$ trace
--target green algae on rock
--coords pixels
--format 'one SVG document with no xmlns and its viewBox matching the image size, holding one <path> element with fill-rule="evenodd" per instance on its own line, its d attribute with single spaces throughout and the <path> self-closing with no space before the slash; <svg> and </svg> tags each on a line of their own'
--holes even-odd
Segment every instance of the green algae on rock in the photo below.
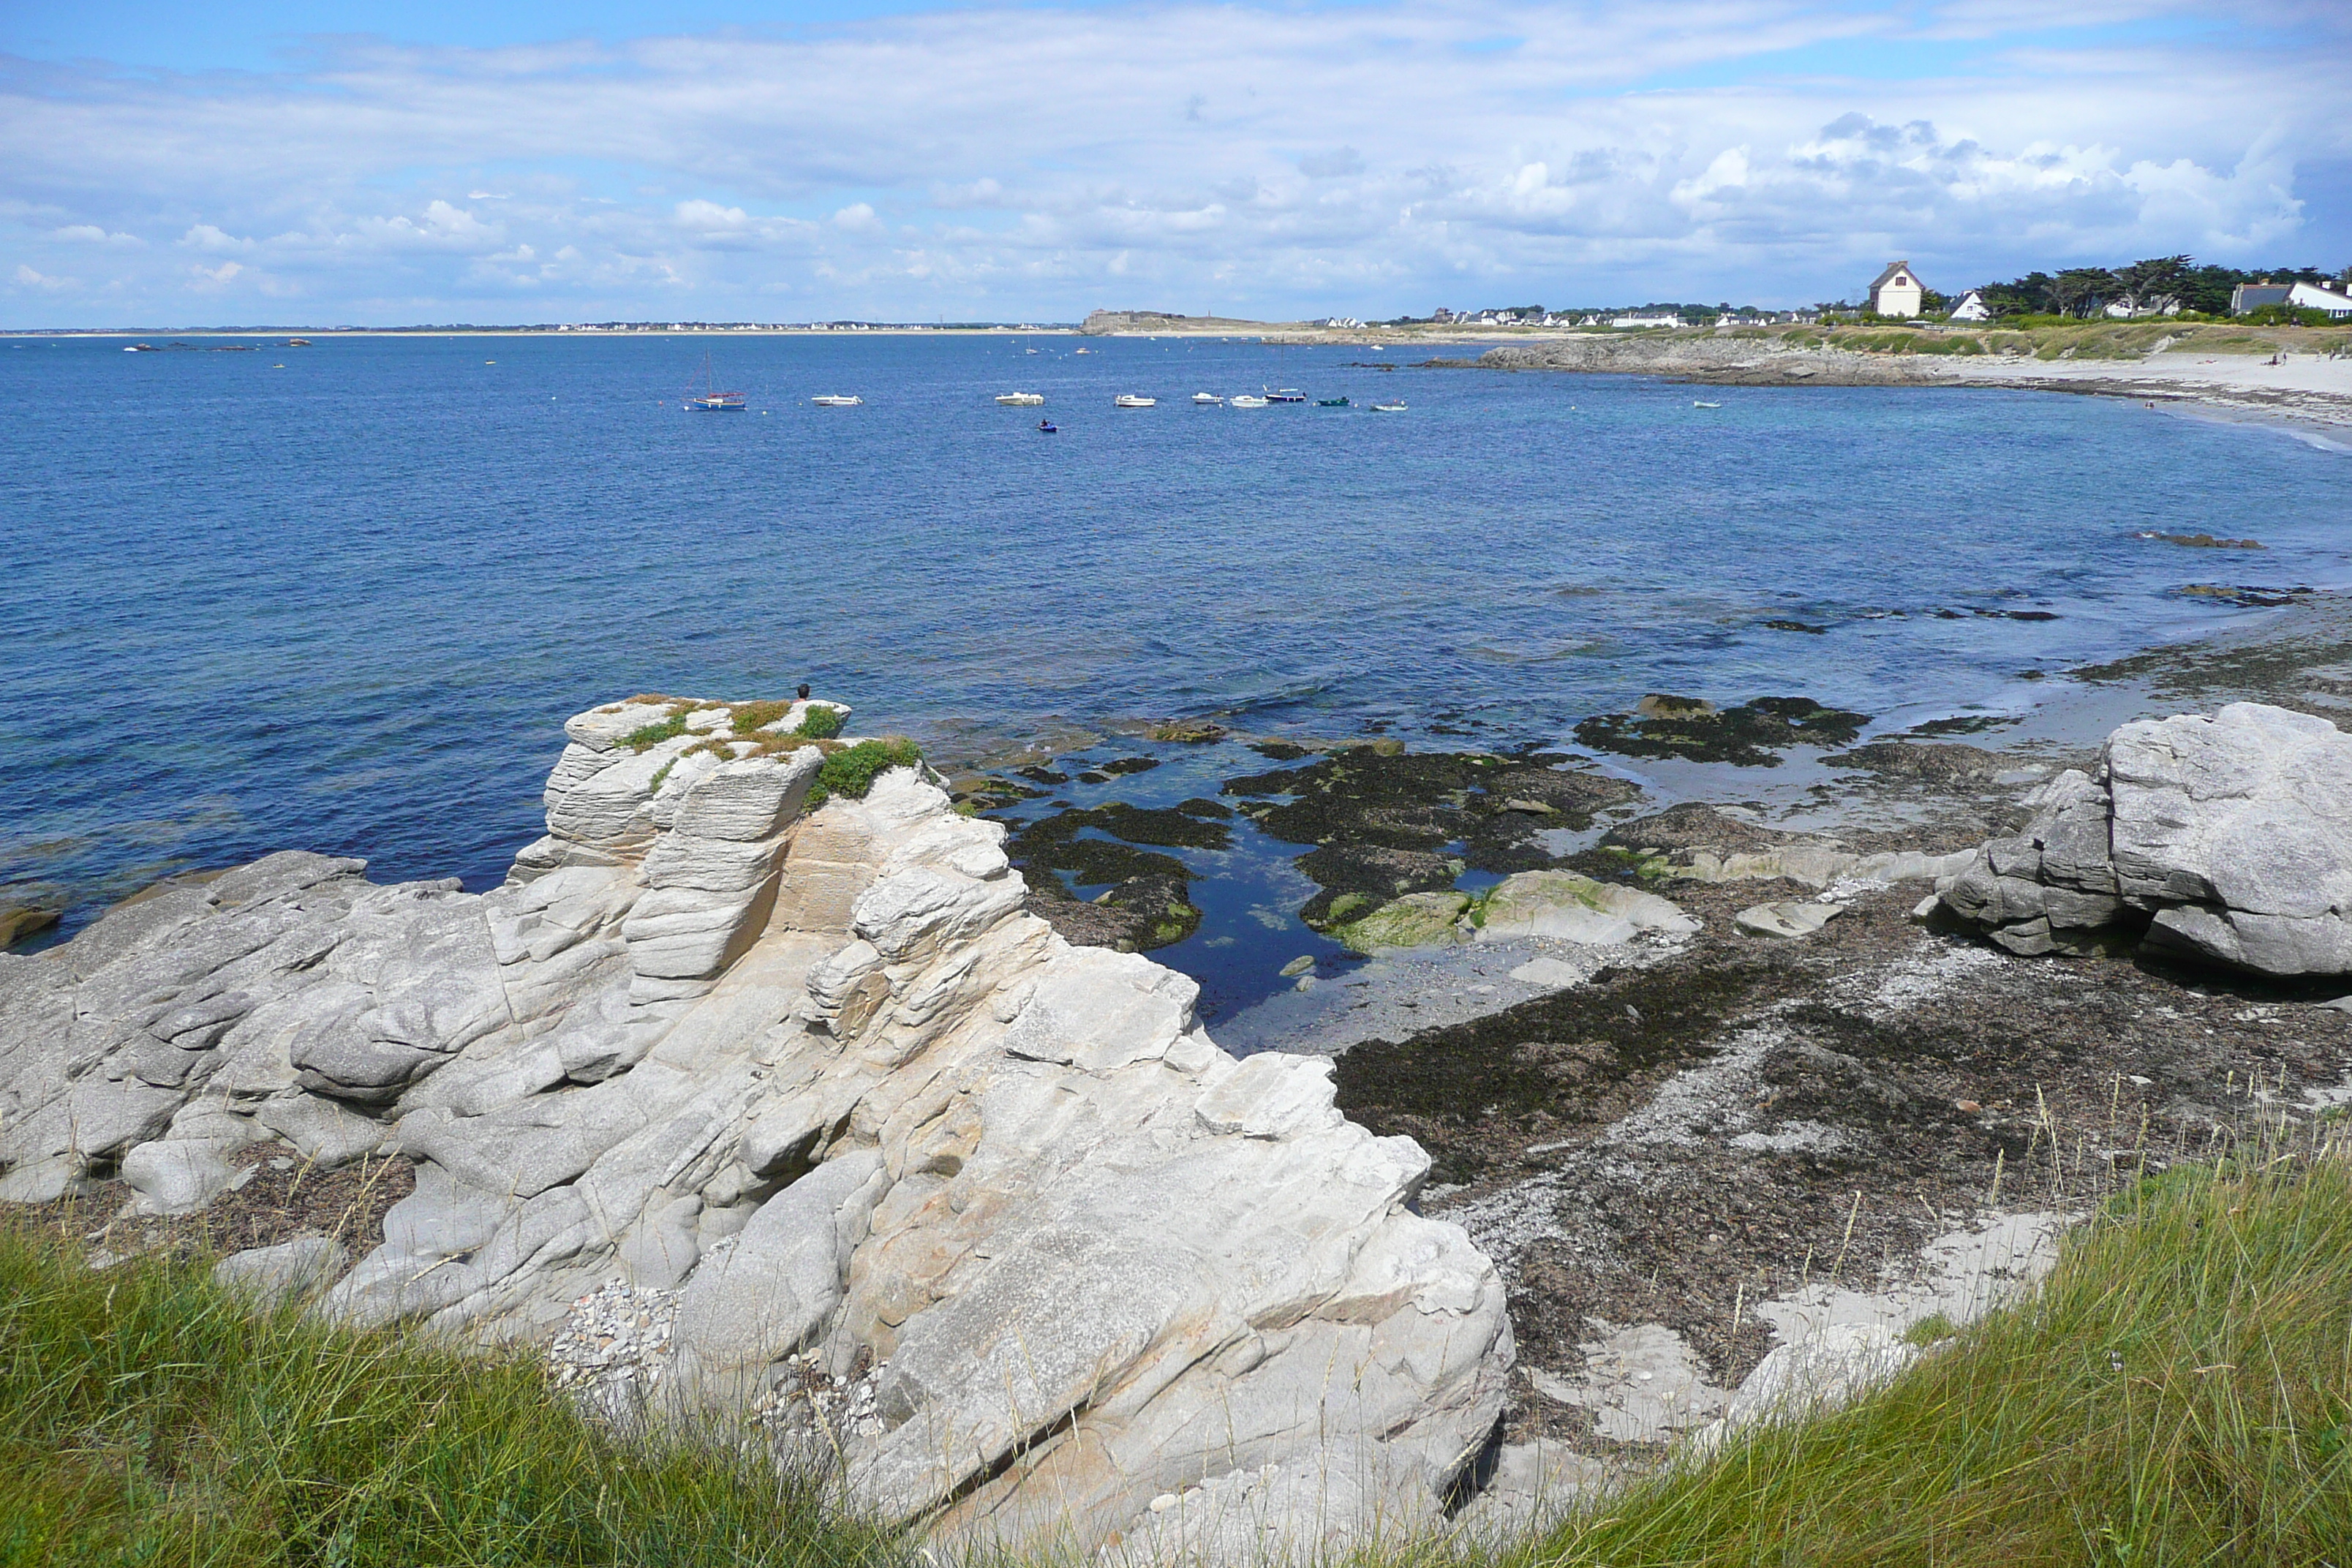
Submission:
<svg viewBox="0 0 2352 1568">
<path fill-rule="evenodd" d="M 1458 920 L 1473 902 L 1467 895 L 1449 890 L 1413 893 L 1388 902 L 1359 919 L 1332 928 L 1329 933 L 1349 948 L 1361 952 L 1445 945 L 1460 941 Z"/>
<path fill-rule="evenodd" d="M 1309 763 L 1227 781 L 1223 793 L 1244 800 L 1241 810 L 1273 837 L 1318 847 L 1294 862 L 1322 889 L 1300 911 L 1309 927 L 1329 931 L 1401 897 L 1448 889 L 1466 868 L 1507 873 L 1551 866 L 1553 858 L 1537 837 L 1550 827 L 1587 828 L 1598 811 L 1638 797 L 1636 785 L 1596 772 L 1554 766 L 1574 760 L 1562 753 L 1410 752 L 1380 744 L 1341 748 Z"/>
<path fill-rule="evenodd" d="M 1138 807 L 1116 801 L 1095 808 L 1067 808 L 1023 827 L 1007 840 L 1006 850 L 1014 864 L 1028 873 L 1033 909 L 1074 942 L 1142 952 L 1181 942 L 1197 929 L 1202 914 L 1189 900 L 1190 868 L 1161 848 L 1223 849 L 1230 845 L 1230 827 L 1191 810 Z M 1078 886 L 1108 886 L 1090 905 L 1078 901 L 1058 874 L 1063 871 Z"/>
</svg>

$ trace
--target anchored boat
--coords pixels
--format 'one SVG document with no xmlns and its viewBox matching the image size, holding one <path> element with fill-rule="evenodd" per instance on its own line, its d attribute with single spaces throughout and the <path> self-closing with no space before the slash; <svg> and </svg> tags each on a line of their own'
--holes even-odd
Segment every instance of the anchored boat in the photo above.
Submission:
<svg viewBox="0 0 2352 1568">
<path fill-rule="evenodd" d="M 1269 398 L 1253 395 L 1237 395 L 1230 399 L 1229 406 L 1235 408 L 1244 408 L 1249 409 L 1263 408 L 1268 405 Z"/>
<path fill-rule="evenodd" d="M 1203 406 L 1222 405 L 1224 401 L 1223 397 L 1203 392 L 1194 394 L 1191 401 L 1195 405 Z"/>
<path fill-rule="evenodd" d="M 1352 405 L 1349 399 L 1344 396 L 1335 398 L 1316 400 L 1316 405 L 1321 407 L 1349 407 Z"/>
<path fill-rule="evenodd" d="M 1407 405 L 1404 402 L 1376 403 L 1371 405 L 1371 411 L 1384 413 L 1396 413 L 1407 411 Z"/>
<path fill-rule="evenodd" d="M 1277 404 L 1303 404 L 1308 401 L 1305 394 L 1294 388 L 1266 389 L 1265 395 L 1268 402 Z"/>
<path fill-rule="evenodd" d="M 1016 406 L 1042 406 L 1046 401 L 1043 395 L 1032 393 L 1010 393 L 995 396 L 995 401 L 999 405 Z"/>
<path fill-rule="evenodd" d="M 1134 395 L 1119 395 L 1114 398 L 1114 407 L 1128 409 L 1151 408 L 1156 406 L 1156 399 Z"/>
<path fill-rule="evenodd" d="M 701 412 L 742 411 L 746 408 L 746 395 L 740 392 L 721 390 L 717 387 L 711 356 L 706 353 L 706 387 L 702 393 L 687 392 L 684 406 L 688 410 Z"/>
<path fill-rule="evenodd" d="M 813 405 L 824 407 L 844 407 L 862 405 L 862 397 L 857 395 L 820 395 L 810 399 Z"/>
</svg>

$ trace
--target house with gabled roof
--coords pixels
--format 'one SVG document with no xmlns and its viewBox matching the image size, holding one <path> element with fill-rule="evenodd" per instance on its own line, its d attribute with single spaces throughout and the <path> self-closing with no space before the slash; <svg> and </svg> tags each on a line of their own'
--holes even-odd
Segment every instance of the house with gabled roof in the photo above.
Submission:
<svg viewBox="0 0 2352 1568">
<path fill-rule="evenodd" d="M 1889 264 L 1871 284 L 1869 292 L 1873 309 L 1877 315 L 1907 319 L 1917 318 L 1923 311 L 1924 288 L 1907 260 L 1898 260 Z"/>
</svg>

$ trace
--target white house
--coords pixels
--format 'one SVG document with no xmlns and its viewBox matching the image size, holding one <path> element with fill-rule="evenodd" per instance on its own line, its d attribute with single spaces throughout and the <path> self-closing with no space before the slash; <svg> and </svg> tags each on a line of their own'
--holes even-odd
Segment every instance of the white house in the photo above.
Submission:
<svg viewBox="0 0 2352 1568">
<path fill-rule="evenodd" d="M 1950 320 L 1957 321 L 1980 322 L 1992 319 L 1992 312 L 1985 304 L 1979 290 L 1969 289 L 1951 312 Z"/>
<path fill-rule="evenodd" d="M 1649 314 L 1629 313 L 1612 318 L 1608 324 L 1612 328 L 1622 330 L 1679 327 L 1682 323 L 1678 315 L 1664 313 Z"/>
<path fill-rule="evenodd" d="M 1878 315 L 1906 319 L 1916 318 L 1922 313 L 1924 288 L 1906 260 L 1898 260 L 1889 264 L 1869 287 L 1873 309 Z"/>
<path fill-rule="evenodd" d="M 2352 295 L 2325 284 L 2315 285 L 2308 283 L 2274 284 L 2266 279 L 2258 284 L 2238 284 L 2233 289 L 2230 314 L 2239 316 L 2264 306 L 2277 305 L 2320 310 L 2335 318 L 2352 315 Z"/>
<path fill-rule="evenodd" d="M 2298 281 L 2290 290 L 2286 303 L 2294 308 L 2318 310 L 2336 319 L 2352 315 L 2352 296 L 2324 284 L 2316 285 Z"/>
</svg>

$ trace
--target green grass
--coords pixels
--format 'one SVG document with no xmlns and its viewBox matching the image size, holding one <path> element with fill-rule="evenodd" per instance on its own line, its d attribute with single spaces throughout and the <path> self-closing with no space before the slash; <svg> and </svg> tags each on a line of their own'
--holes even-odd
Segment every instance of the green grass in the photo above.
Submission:
<svg viewBox="0 0 2352 1568">
<path fill-rule="evenodd" d="M 772 700 L 735 705 L 730 721 L 733 733 L 749 738 L 786 715 L 794 704 L 790 700 Z M 832 739 L 840 733 L 846 717 L 840 710 L 817 702 L 807 709 L 801 722 L 790 732 L 793 736 L 814 739 Z"/>
<path fill-rule="evenodd" d="M 1548 1539 L 1496 1559 L 1515 1568 L 1707 1564 L 1935 1565 L 1954 1568 L 2352 1565 L 2352 1168 L 2334 1158 L 2311 1168 L 2233 1175 L 2184 1168 L 2115 1200 L 2069 1243 L 2057 1269 L 2031 1300 L 1958 1331 L 1882 1393 L 1832 1415 L 1764 1428 L 1706 1462 L 1687 1460 L 1565 1522 Z"/>
<path fill-rule="evenodd" d="M 1395 1542 L 1350 1554 L 1355 1568 L 1675 1568 L 1743 1564 L 1956 1568 L 2261 1568 L 2352 1563 L 2352 1169 L 2340 1157 L 2232 1171 L 2185 1167 L 2130 1188 L 2075 1235 L 2040 1292 L 1954 1333 L 1919 1332 L 1929 1352 L 1897 1382 L 1840 1413 L 1754 1431 L 1709 1459 L 1687 1456 L 1533 1539 L 1501 1548 Z M 909 1562 L 898 1540 L 831 1511 L 813 1484 L 783 1480 L 737 1448 L 669 1435 L 623 1440 L 580 1416 L 528 1361 L 464 1354 L 419 1337 L 326 1329 L 289 1311 L 259 1316 L 211 1284 L 202 1261 L 145 1260 L 93 1275 L 52 1232 L 0 1226 L 0 1564 L 208 1565 L 772 1564 L 801 1568 L 880 1568 Z"/>
<path fill-rule="evenodd" d="M 913 741 L 901 737 L 863 741 L 828 754 L 808 795 L 808 808 L 814 811 L 835 795 L 863 799 L 878 775 L 895 767 L 918 765 L 921 761 L 921 750 Z"/>
<path fill-rule="evenodd" d="M 0 1564 L 310 1565 L 362 1568 L 436 1564 L 775 1565 L 779 1568 L 862 1568 L 898 1560 L 887 1538 L 828 1510 L 814 1483 L 786 1480 L 740 1449 L 669 1436 L 625 1441 L 580 1416 L 526 1359 L 484 1359 L 414 1336 L 325 1329 L 289 1310 L 261 1316 L 213 1285 L 202 1261 L 139 1261 L 93 1274 L 51 1233 L 0 1226 Z"/>
</svg>

